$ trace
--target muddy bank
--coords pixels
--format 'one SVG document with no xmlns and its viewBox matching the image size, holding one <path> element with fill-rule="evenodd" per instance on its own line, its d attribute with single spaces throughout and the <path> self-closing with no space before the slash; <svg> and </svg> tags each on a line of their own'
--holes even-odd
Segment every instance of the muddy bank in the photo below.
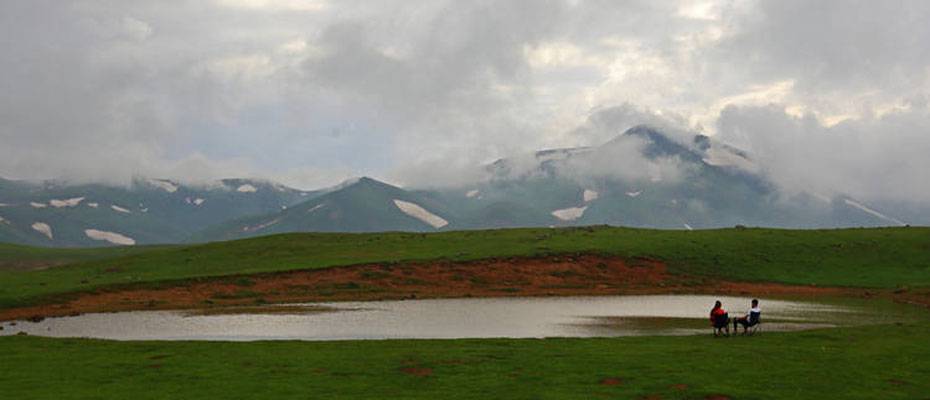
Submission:
<svg viewBox="0 0 930 400">
<path fill-rule="evenodd" d="M 164 288 L 144 289 L 101 290 L 81 295 L 64 303 L 4 310 L 0 310 L 0 321 L 7 320 L 72 315 L 83 313 L 138 310 L 199 309 L 277 303 L 388 300 L 416 298 L 547 296 L 703 293 L 707 294 L 756 296 L 777 295 L 817 296 L 832 295 L 855 296 L 884 296 L 888 293 L 853 289 L 719 281 L 708 278 L 670 274 L 662 262 L 645 259 L 626 260 L 614 257 L 584 255 L 535 258 L 514 258 L 459 262 L 442 261 L 396 264 L 370 264 L 346 267 L 233 277 L 225 277 Z M 926 301 L 926 297 L 912 296 L 916 302 Z"/>
</svg>

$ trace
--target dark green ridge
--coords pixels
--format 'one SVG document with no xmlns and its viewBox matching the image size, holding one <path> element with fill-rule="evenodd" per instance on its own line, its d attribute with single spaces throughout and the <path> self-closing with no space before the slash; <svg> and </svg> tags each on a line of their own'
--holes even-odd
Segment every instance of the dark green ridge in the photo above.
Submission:
<svg viewBox="0 0 930 400">
<path fill-rule="evenodd" d="M 131 246 L 96 248 L 58 248 L 34 247 L 12 244 L 0 243 L 0 270 L 33 270 L 54 267 L 78 262 L 105 259 L 141 253 L 146 252 L 157 246 Z"/>
<path fill-rule="evenodd" d="M 438 233 L 379 233 L 363 234 L 317 233 L 277 235 L 243 240 L 195 245 L 147 248 L 130 255 L 123 248 L 88 250 L 100 259 L 85 261 L 75 256 L 73 265 L 36 271 L 0 271 L 0 308 L 32 304 L 52 296 L 115 285 L 175 283 L 189 279 L 331 267 L 357 264 L 436 260 L 464 261 L 500 257 L 532 257 L 559 254 L 594 253 L 624 257 L 646 257 L 665 261 L 672 272 L 734 280 L 881 288 L 930 286 L 930 228 L 913 227 L 823 230 L 790 230 L 746 228 L 689 231 L 657 230 L 605 227 L 550 228 L 442 232 Z M 22 254 L 42 254 L 47 249 L 13 248 L 0 253 L 0 263 L 15 260 Z"/>
</svg>

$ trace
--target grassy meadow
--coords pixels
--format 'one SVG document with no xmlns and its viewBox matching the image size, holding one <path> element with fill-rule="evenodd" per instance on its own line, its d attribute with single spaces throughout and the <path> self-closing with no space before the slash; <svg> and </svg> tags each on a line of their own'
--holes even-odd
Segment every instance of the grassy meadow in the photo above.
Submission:
<svg viewBox="0 0 930 400">
<path fill-rule="evenodd" d="M 598 253 L 630 258 L 645 257 L 665 261 L 673 273 L 726 278 L 732 280 L 881 288 L 930 286 L 930 228 L 897 228 L 818 230 L 738 229 L 678 231 L 601 227 L 582 228 L 463 231 L 426 234 L 404 233 L 345 234 L 289 234 L 201 245 L 77 250 L 41 249 L 16 246 L 0 247 L 0 265 L 23 259 L 53 259 L 57 262 L 74 261 L 69 266 L 29 271 L 0 268 L 0 307 L 13 307 L 54 300 L 61 295 L 117 285 L 156 285 L 181 283 L 185 280 L 370 263 L 389 263 L 436 260 L 466 261 L 494 257 L 525 257 L 577 253 Z"/>
<path fill-rule="evenodd" d="M 0 349 L 6 366 L 0 380 L 4 395 L 13 398 L 83 399 L 87 398 L 184 399 L 245 398 L 301 399 L 311 398 L 406 399 L 508 398 L 513 399 L 614 398 L 645 399 L 925 399 L 930 390 L 930 324 L 908 323 L 901 325 L 856 327 L 716 339 L 709 336 L 572 339 L 399 340 L 328 342 L 121 342 L 78 339 L 52 339 L 33 337 L 0 337 Z"/>
<path fill-rule="evenodd" d="M 109 398 L 157 399 L 162 398 L 309 398 L 404 399 L 465 398 L 557 399 L 570 398 L 691 399 L 926 399 L 930 384 L 930 319 L 917 307 L 906 307 L 911 311 L 875 325 L 716 339 L 706 336 L 569 339 L 395 340 L 315 342 L 129 342 L 13 336 L 0 337 L 0 350 L 4 363 L 0 384 L 6 397 L 64 399 Z M 438 260 L 466 261 L 494 257 L 530 257 L 563 254 L 596 253 L 630 258 L 645 257 L 664 261 L 673 273 L 740 280 L 873 288 L 930 288 L 930 228 L 905 228 L 824 230 L 727 229 L 702 231 L 671 231 L 594 227 L 586 228 L 467 231 L 429 234 L 391 233 L 369 234 L 292 234 L 202 245 L 95 249 L 45 249 L 0 245 L 0 308 L 54 301 L 74 293 L 109 287 L 174 285 L 200 279 L 358 264 Z"/>
<path fill-rule="evenodd" d="M 141 253 L 151 250 L 155 246 L 142 246 L 138 247 L 132 246 L 93 248 L 59 248 L 37 247 L 0 243 L 0 271 L 9 270 L 39 270 L 85 261 L 99 260 Z"/>
</svg>

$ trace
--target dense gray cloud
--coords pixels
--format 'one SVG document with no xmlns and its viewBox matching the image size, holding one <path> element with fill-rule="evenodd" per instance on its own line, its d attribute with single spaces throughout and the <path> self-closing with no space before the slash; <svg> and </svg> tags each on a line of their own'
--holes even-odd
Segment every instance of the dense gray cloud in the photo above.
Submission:
<svg viewBox="0 0 930 400">
<path fill-rule="evenodd" d="M 921 1 L 904 1 L 832 0 L 815 2 L 794 0 L 762 2 L 734 21 L 740 29 L 720 43 L 720 51 L 733 60 L 734 66 L 771 80 L 796 79 L 798 88 L 808 94 L 835 91 L 847 92 L 865 89 L 909 90 L 915 81 L 925 79 L 930 63 L 930 48 L 926 40 L 930 35 L 930 3 Z"/>
<path fill-rule="evenodd" d="M 688 122 L 683 116 L 672 113 L 662 113 L 649 109 L 639 108 L 632 104 L 626 103 L 621 105 L 597 110 L 591 113 L 583 125 L 571 132 L 575 135 L 598 143 L 606 143 L 616 138 L 629 128 L 641 125 L 646 125 L 658 129 L 678 142 L 685 144 L 691 142 L 695 133 L 688 130 Z"/>
<path fill-rule="evenodd" d="M 925 202 L 930 201 L 930 185 L 923 171 L 930 171 L 930 139 L 930 113 L 925 104 L 914 104 L 909 109 L 880 116 L 847 121 L 831 126 L 825 126 L 812 115 L 798 117 L 787 115 L 780 107 L 727 107 L 720 117 L 719 128 L 721 139 L 740 144 L 752 153 L 762 168 L 780 186 L 793 192 L 807 192 L 830 197 L 837 195 L 850 195 L 860 199 Z"/>
<path fill-rule="evenodd" d="M 147 2 L 88 2 L 12 1 L 1 4 L 0 22 L 2 41 L 0 87 L 0 176 L 19 178 L 63 177 L 68 179 L 125 182 L 137 174 L 164 175 L 191 180 L 266 173 L 264 156 L 253 151 L 287 135 L 282 130 L 266 137 L 268 127 L 251 125 L 265 117 L 260 109 L 282 100 L 270 77 L 281 72 L 269 59 L 273 57 L 286 58 L 273 47 L 267 56 L 268 44 L 280 45 L 286 37 L 269 26 L 242 29 L 234 24 L 244 11 L 226 9 L 201 3 L 178 3 L 176 7 L 163 7 Z M 321 174 L 331 173 L 329 168 L 290 167 L 280 171 L 292 175 L 319 168 Z M 234 36 L 243 33 L 245 40 Z"/>
<path fill-rule="evenodd" d="M 558 0 L 536 1 L 417 1 L 233 0 L 160 2 L 109 0 L 9 0 L 0 5 L 0 176 L 16 178 L 62 178 L 122 182 L 137 174 L 196 180 L 235 176 L 265 177 L 306 188 L 324 186 L 354 175 L 369 175 L 408 185 L 452 185 L 481 179 L 480 166 L 499 158 L 546 148 L 603 144 L 634 124 L 649 123 L 682 138 L 698 133 L 715 135 L 756 152 L 767 173 L 786 189 L 930 201 L 930 189 L 919 178 L 926 166 L 917 154 L 930 146 L 927 104 L 930 88 L 930 5 L 923 1 L 644 1 Z M 639 171 L 662 167 L 642 164 Z"/>
</svg>

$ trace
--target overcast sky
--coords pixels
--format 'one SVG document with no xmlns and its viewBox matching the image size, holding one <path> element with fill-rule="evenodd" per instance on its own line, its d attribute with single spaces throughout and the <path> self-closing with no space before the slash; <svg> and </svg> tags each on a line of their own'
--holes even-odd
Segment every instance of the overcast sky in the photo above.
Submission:
<svg viewBox="0 0 930 400">
<path fill-rule="evenodd" d="M 140 175 L 192 180 L 242 176 L 271 178 L 303 189 L 329 185 L 351 176 L 368 175 L 407 185 L 456 180 L 453 172 L 504 156 L 545 148 L 601 144 L 636 123 L 650 122 L 713 135 L 753 152 L 776 182 L 789 189 L 845 192 L 866 197 L 930 201 L 930 49 L 930 1 L 571 1 L 390 1 L 261 0 L 135 1 L 0 0 L 0 176 L 11 178 L 58 178 L 118 182 Z"/>
</svg>

